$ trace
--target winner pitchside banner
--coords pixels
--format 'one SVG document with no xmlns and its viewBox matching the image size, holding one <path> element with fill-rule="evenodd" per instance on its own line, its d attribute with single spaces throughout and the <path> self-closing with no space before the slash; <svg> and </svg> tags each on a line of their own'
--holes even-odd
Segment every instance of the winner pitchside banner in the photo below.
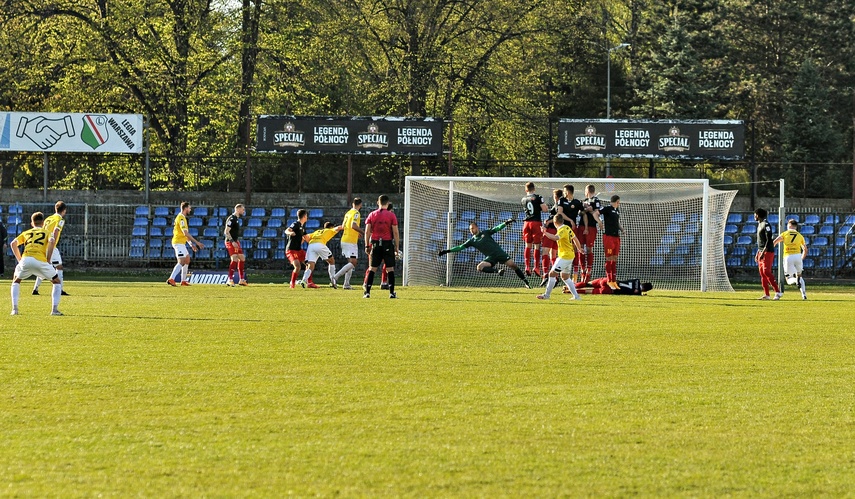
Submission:
<svg viewBox="0 0 855 499">
<path fill-rule="evenodd" d="M 65 152 L 127 153 L 138 154 L 143 153 L 143 116 L 134 114 L 56 113 L 0 112 L 0 151 Z"/>
<path fill-rule="evenodd" d="M 558 158 L 592 157 L 703 159 L 712 158 L 731 160 L 743 159 L 744 153 L 745 127 L 742 121 L 730 120 L 650 120 L 560 119 L 558 125 Z"/>
<path fill-rule="evenodd" d="M 257 126 L 256 150 L 260 152 L 301 153 L 412 155 L 434 156 L 442 154 L 443 120 L 432 118 L 377 117 L 324 117 L 302 116 L 276 116 L 266 115 L 258 117 Z"/>
</svg>

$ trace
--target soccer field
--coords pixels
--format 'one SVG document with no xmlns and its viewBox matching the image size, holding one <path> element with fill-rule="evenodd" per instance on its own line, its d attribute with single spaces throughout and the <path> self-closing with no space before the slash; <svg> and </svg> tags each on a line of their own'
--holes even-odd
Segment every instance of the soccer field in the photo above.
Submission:
<svg viewBox="0 0 855 499">
<path fill-rule="evenodd" d="M 247 289 L 206 286 L 172 288 L 160 283 L 69 281 L 61 307 L 66 317 L 49 317 L 50 296 L 30 296 L 24 283 L 19 316 L 3 318 L 0 334 L 0 429 L 0 494 L 14 496 L 280 496 L 287 495 L 512 497 L 593 496 L 784 496 L 849 495 L 855 488 L 855 329 L 852 324 L 855 297 L 848 288 L 810 288 L 806 303 L 791 287 L 781 302 L 758 302 L 759 290 L 709 294 L 656 291 L 645 297 L 587 296 L 576 303 L 557 293 L 548 303 L 535 300 L 536 289 L 399 288 L 397 301 L 377 289 L 369 301 L 359 291 L 290 289 L 280 284 L 255 284 Z M 10 298 L 6 290 L 0 308 L 8 314 Z"/>
</svg>

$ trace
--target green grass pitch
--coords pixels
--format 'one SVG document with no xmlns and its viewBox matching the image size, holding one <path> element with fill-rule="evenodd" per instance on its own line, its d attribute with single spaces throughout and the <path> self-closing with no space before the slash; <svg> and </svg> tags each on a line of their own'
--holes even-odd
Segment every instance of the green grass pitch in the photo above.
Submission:
<svg viewBox="0 0 855 499">
<path fill-rule="evenodd" d="M 29 296 L 29 282 L 22 285 L 21 316 L 4 318 L 0 327 L 0 496 L 335 496 L 387 497 L 722 496 L 846 496 L 855 491 L 855 328 L 852 324 L 855 297 L 848 288 L 811 288 L 806 303 L 791 288 L 781 302 L 758 302 L 759 290 L 707 294 L 655 291 L 645 297 L 586 296 L 578 303 L 556 294 L 550 302 L 535 301 L 536 290 L 510 289 L 400 288 L 398 301 L 377 289 L 369 301 L 359 291 L 290 289 L 278 283 L 236 289 L 201 285 L 176 289 L 160 283 L 68 280 L 61 308 L 66 317 L 48 317 L 50 296 Z M 0 310 L 9 313 L 9 292 L 3 291 Z"/>
</svg>

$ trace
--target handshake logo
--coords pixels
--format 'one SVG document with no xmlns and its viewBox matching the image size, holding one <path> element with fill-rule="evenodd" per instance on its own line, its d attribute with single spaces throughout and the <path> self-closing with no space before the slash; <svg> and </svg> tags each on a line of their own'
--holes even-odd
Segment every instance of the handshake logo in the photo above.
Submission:
<svg viewBox="0 0 855 499">
<path fill-rule="evenodd" d="M 41 149 L 46 150 L 54 146 L 64 134 L 70 137 L 75 137 L 75 131 L 71 116 L 66 116 L 56 119 L 48 119 L 42 116 L 29 119 L 23 116 L 19 123 L 16 135 L 19 138 L 27 137 Z"/>
</svg>

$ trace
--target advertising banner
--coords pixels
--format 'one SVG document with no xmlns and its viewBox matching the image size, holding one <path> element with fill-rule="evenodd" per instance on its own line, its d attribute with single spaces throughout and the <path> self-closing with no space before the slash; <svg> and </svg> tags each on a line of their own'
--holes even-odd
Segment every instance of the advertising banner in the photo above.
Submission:
<svg viewBox="0 0 855 499">
<path fill-rule="evenodd" d="M 558 158 L 589 157 L 653 158 L 700 159 L 714 158 L 732 160 L 742 159 L 744 155 L 745 127 L 743 121 L 733 120 L 650 120 L 560 119 L 558 125 Z"/>
<path fill-rule="evenodd" d="M 139 154 L 143 152 L 143 116 L 134 114 L 56 113 L 0 112 L 0 151 L 64 152 L 99 153 L 124 153 Z"/>
<path fill-rule="evenodd" d="M 302 153 L 409 155 L 435 156 L 442 154 L 443 121 L 439 119 L 429 118 L 380 117 L 324 117 L 302 116 L 276 116 L 266 115 L 258 117 L 257 126 L 256 150 L 260 152 Z"/>
</svg>

